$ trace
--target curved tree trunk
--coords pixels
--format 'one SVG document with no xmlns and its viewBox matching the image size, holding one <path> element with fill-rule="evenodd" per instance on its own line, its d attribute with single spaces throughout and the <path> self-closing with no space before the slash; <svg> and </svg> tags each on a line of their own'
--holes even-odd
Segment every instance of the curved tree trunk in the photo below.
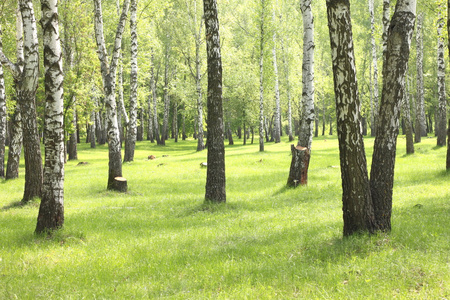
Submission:
<svg viewBox="0 0 450 300">
<path fill-rule="evenodd" d="M 36 197 L 41 197 L 42 176 L 42 160 L 40 146 L 39 134 L 37 124 L 35 96 L 38 84 L 39 62 L 39 57 L 37 31 L 32 1 L 28 0 L 20 0 L 19 2 L 22 18 L 24 33 L 24 66 L 21 83 L 19 84 L 18 99 L 20 103 L 22 121 L 25 164 L 25 187 L 22 202 L 25 203 Z"/>
<path fill-rule="evenodd" d="M 336 105 L 337 125 L 339 144 L 343 200 L 344 237 L 362 231 L 375 232 L 375 223 L 369 185 L 365 152 L 361 127 L 360 103 L 357 86 L 356 71 L 353 48 L 353 43 L 349 0 L 327 0 L 327 9 L 332 55 Z"/>
<path fill-rule="evenodd" d="M 217 4 L 217 0 L 204 0 L 204 10 L 205 28 L 207 51 L 208 77 L 208 92 L 207 103 L 208 115 L 207 120 L 208 130 L 207 147 L 208 151 L 207 156 L 207 162 L 208 166 L 206 183 L 205 198 L 206 202 L 226 202 L 225 175 L 225 153 L 224 142 L 222 85 L 222 67 L 218 17 Z"/>
<path fill-rule="evenodd" d="M 124 0 L 122 12 L 117 28 L 113 55 L 109 66 L 103 31 L 103 22 L 101 0 L 94 0 L 95 10 L 95 32 L 98 49 L 97 53 L 100 61 L 105 95 L 106 119 L 108 139 L 109 159 L 109 166 L 107 190 L 120 190 L 115 181 L 115 177 L 122 177 L 122 163 L 121 152 L 120 133 L 118 127 L 115 96 L 116 78 L 116 74 L 117 64 L 121 47 L 122 36 L 129 7 L 129 0 Z"/>
<path fill-rule="evenodd" d="M 64 220 L 64 124 L 63 108 L 64 106 L 63 89 L 63 82 L 64 78 L 63 74 L 62 55 L 59 34 L 57 0 L 41 0 L 42 17 L 41 22 L 43 29 L 44 58 L 45 74 L 45 89 L 46 99 L 45 122 L 44 134 L 45 138 L 45 160 L 44 177 L 42 189 L 42 195 L 37 222 L 36 231 L 38 233 L 57 229 L 63 226 Z"/>
<path fill-rule="evenodd" d="M 130 122 L 129 120 L 126 136 L 124 162 L 130 162 L 134 160 L 134 156 L 135 146 L 137 138 L 137 75 L 138 77 L 137 54 L 138 48 L 136 19 L 137 11 L 137 0 L 131 0 L 130 7 L 130 21 L 131 43 L 131 61 L 130 84 Z"/>
<path fill-rule="evenodd" d="M 444 40 L 443 33 L 444 23 L 444 19 L 441 12 L 441 5 L 439 5 L 438 22 L 437 21 L 438 30 L 437 28 L 438 36 L 438 48 L 437 55 L 438 71 L 437 75 L 439 104 L 438 109 L 438 127 L 436 128 L 437 136 L 437 146 L 441 146 L 441 147 L 446 145 L 446 136 L 447 114 L 446 115 L 447 107 L 447 97 L 445 87 L 445 71 L 444 48 Z"/>
<path fill-rule="evenodd" d="M 390 231 L 391 227 L 392 196 L 394 180 L 394 174 L 396 147 L 399 125 L 400 107 L 403 97 L 405 78 L 409 56 L 411 39 L 414 28 L 416 5 L 416 0 L 398 0 L 388 33 L 387 51 L 386 62 L 383 66 L 383 87 L 378 126 L 377 131 L 378 133 L 375 140 L 370 179 L 370 184 L 373 204 L 378 229 L 384 231 Z"/>
</svg>

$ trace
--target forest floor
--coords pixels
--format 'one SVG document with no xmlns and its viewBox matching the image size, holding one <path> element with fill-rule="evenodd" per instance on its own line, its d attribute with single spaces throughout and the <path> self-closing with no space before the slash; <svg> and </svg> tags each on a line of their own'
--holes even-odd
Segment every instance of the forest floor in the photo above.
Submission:
<svg viewBox="0 0 450 300">
<path fill-rule="evenodd" d="M 396 162 L 392 230 L 390 234 L 362 235 L 343 238 L 342 208 L 338 145 L 336 137 L 314 138 L 308 186 L 295 189 L 285 189 L 290 165 L 290 144 L 285 137 L 280 144 L 266 143 L 264 154 L 258 151 L 258 144 L 242 146 L 242 141 L 235 139 L 236 145 L 226 147 L 227 204 L 207 205 L 203 204 L 206 169 L 199 166 L 206 161 L 207 151 L 196 152 L 196 140 L 169 142 L 163 148 L 147 141 L 138 142 L 134 162 L 123 164 L 123 175 L 128 181 L 129 192 L 122 194 L 106 191 L 108 157 L 106 145 L 91 150 L 87 144 L 79 144 L 78 161 L 68 161 L 65 170 L 65 227 L 50 238 L 33 234 L 36 224 L 39 200 L 24 206 L 18 205 L 23 192 L 24 168 L 22 161 L 19 179 L 0 183 L 0 299 L 120 299 L 143 298 L 190 299 L 450 299 L 450 172 L 445 171 L 446 148 L 435 148 L 436 138 L 423 139 L 422 143 L 415 145 L 416 154 L 405 156 L 405 136 L 400 136 Z M 370 167 L 374 139 L 366 137 L 365 142 Z M 155 160 L 148 160 L 149 155 L 157 156 Z"/>
</svg>

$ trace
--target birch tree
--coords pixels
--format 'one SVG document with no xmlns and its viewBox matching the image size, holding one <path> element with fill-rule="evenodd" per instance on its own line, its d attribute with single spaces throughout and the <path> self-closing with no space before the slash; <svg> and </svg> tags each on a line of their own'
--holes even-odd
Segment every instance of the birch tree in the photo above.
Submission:
<svg viewBox="0 0 450 300">
<path fill-rule="evenodd" d="M 417 17 L 416 36 L 416 50 L 417 56 L 416 60 L 417 84 L 416 114 L 415 131 L 415 142 L 417 143 L 421 142 L 421 137 L 427 135 L 425 112 L 424 90 L 423 67 L 423 34 L 422 30 L 424 14 L 420 12 Z"/>
<path fill-rule="evenodd" d="M 373 81 L 371 85 L 371 95 L 373 95 L 373 109 L 371 112 L 371 136 L 376 136 L 376 126 L 378 118 L 378 104 L 379 100 L 378 83 L 378 76 L 377 55 L 375 37 L 375 33 L 374 10 L 374 0 L 369 0 L 369 10 L 371 26 L 371 38 L 372 54 L 373 76 Z"/>
<path fill-rule="evenodd" d="M 97 53 L 100 61 L 105 97 L 106 110 L 109 158 L 109 168 L 107 190 L 120 190 L 115 181 L 115 177 L 122 177 L 122 163 L 121 150 L 120 135 L 118 127 L 115 96 L 117 64 L 121 47 L 122 36 L 128 12 L 130 1 L 126 0 L 124 1 L 121 15 L 118 24 L 115 37 L 114 48 L 110 64 L 108 58 L 103 31 L 103 21 L 101 0 L 94 0 L 95 14 L 95 32 L 97 45 L 98 49 Z"/>
<path fill-rule="evenodd" d="M 42 190 L 42 199 L 40 205 L 36 229 L 36 233 L 57 229 L 63 226 L 64 220 L 64 120 L 63 108 L 64 106 L 63 89 L 63 82 L 64 78 L 63 73 L 62 54 L 59 36 L 58 11 L 58 0 L 41 0 L 41 5 L 42 15 L 41 24 L 43 28 L 44 61 L 45 73 L 45 91 L 46 101 L 44 137 L 45 135 L 45 159 L 44 176 Z"/>
<path fill-rule="evenodd" d="M 207 106 L 208 111 L 207 122 L 208 127 L 207 150 L 207 162 L 208 166 L 205 193 L 205 202 L 226 202 L 225 175 L 225 159 L 223 115 L 222 82 L 222 67 L 219 28 L 219 24 L 217 6 L 217 0 L 203 0 L 204 8 L 205 30 L 207 54 L 208 83 Z"/>
<path fill-rule="evenodd" d="M 382 36 L 383 56 L 383 64 L 385 64 L 386 60 L 387 47 L 387 43 L 388 31 L 390 23 L 390 0 L 383 0 L 383 13 L 382 17 L 383 29 Z M 373 0 L 368 0 L 371 1 Z"/>
<path fill-rule="evenodd" d="M 130 84 L 130 109 L 129 107 L 130 119 L 128 125 L 126 136 L 125 151 L 124 158 L 124 162 L 130 162 L 134 160 L 134 155 L 135 147 L 137 136 L 137 99 L 138 77 L 137 52 L 138 52 L 137 27 L 137 0 L 131 0 L 130 7 L 130 21 L 131 43 L 131 61 Z"/>
<path fill-rule="evenodd" d="M 2 65 L 0 63 L 0 178 L 4 178 L 5 174 L 5 153 L 6 131 L 7 121 L 6 100 L 5 85 L 3 69 Z M 2 30 L 0 24 L 0 52 L 3 52 L 2 35 Z"/>
<path fill-rule="evenodd" d="M 302 75 L 302 85 L 303 89 L 302 94 L 302 108 L 300 131 L 298 143 L 299 146 L 305 147 L 311 150 L 312 140 L 315 120 L 314 99 L 314 27 L 313 16 L 311 6 L 311 0 L 302 0 L 300 3 L 303 19 L 303 52 Z"/>
<path fill-rule="evenodd" d="M 158 145 L 162 145 L 162 142 L 160 138 L 160 133 L 158 117 L 157 106 L 157 102 L 156 85 L 157 75 L 155 79 L 154 68 L 154 55 L 153 50 L 152 48 L 151 59 L 151 93 L 153 101 L 153 106 L 154 114 L 153 112 L 154 135 L 156 139 Z"/>
<path fill-rule="evenodd" d="M 275 143 L 280 143 L 281 127 L 281 111 L 280 100 L 279 79 L 278 75 L 277 54 L 277 33 L 275 28 L 273 34 L 272 40 L 273 38 L 273 44 L 272 55 L 273 59 L 274 79 L 275 108 L 274 111 L 274 124 L 273 135 Z M 275 25 L 275 7 L 273 10 L 273 19 Z"/>
<path fill-rule="evenodd" d="M 264 151 L 264 47 L 266 43 L 265 36 L 265 13 L 267 5 L 266 0 L 261 0 L 260 5 L 260 12 L 259 25 L 260 31 L 259 29 L 260 34 L 259 53 L 259 70 L 260 78 L 259 82 L 260 86 L 260 90 L 259 113 L 259 151 L 262 152 Z"/>
<path fill-rule="evenodd" d="M 398 0 L 396 6 L 394 14 L 391 20 L 388 34 L 386 62 L 383 66 L 383 84 L 382 97 L 380 106 L 379 119 L 373 154 L 370 180 L 371 194 L 374 207 L 374 211 L 378 229 L 382 231 L 390 231 L 391 227 L 392 195 L 394 182 L 394 174 L 396 147 L 398 132 L 401 102 L 403 98 L 405 79 L 410 50 L 410 46 L 415 22 L 416 4 L 416 0 Z"/>
<path fill-rule="evenodd" d="M 16 51 L 21 54 L 17 58 L 18 60 L 16 64 L 12 63 L 1 51 L 0 55 L 0 59 L 3 65 L 11 71 L 13 77 L 16 82 L 17 94 L 17 98 L 21 111 L 21 117 L 23 128 L 23 139 L 25 162 L 25 183 L 24 194 L 22 202 L 26 203 L 32 199 L 41 196 L 42 176 L 42 162 L 39 137 L 37 123 L 35 97 L 38 84 L 39 72 L 39 56 L 36 23 L 32 1 L 26 0 L 20 0 L 18 2 L 21 14 L 21 24 L 18 26 L 23 26 L 23 49 L 21 45 Z"/>
<path fill-rule="evenodd" d="M 372 205 L 365 152 L 362 134 L 360 108 L 356 73 L 349 0 L 326 0 L 333 68 L 337 123 L 343 196 L 344 237 L 357 232 L 364 231 L 372 232 L 376 229 L 373 209 Z"/>
<path fill-rule="evenodd" d="M 406 82 L 405 84 L 404 82 L 404 88 L 405 90 L 403 94 L 402 105 L 402 115 L 404 122 L 405 130 L 404 134 L 406 135 L 406 153 L 408 154 L 412 154 L 414 153 L 414 149 L 413 130 L 412 126 L 410 110 L 409 91 L 409 82 L 408 78 L 405 78 Z"/>
<path fill-rule="evenodd" d="M 437 60 L 438 70 L 437 74 L 438 92 L 438 97 L 439 101 L 438 108 L 438 123 L 437 121 L 438 127 L 436 128 L 437 136 L 437 146 L 446 146 L 446 135 L 447 117 L 446 113 L 447 109 L 447 97 L 445 87 L 445 70 L 444 47 L 444 35 L 443 37 L 444 19 L 441 11 L 443 6 L 439 4 L 438 11 L 437 31 L 438 37 Z"/>
</svg>

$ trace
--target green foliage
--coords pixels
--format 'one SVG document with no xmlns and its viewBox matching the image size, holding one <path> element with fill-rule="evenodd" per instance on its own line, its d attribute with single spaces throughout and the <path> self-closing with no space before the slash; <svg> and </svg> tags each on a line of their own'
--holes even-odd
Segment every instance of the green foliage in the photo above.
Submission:
<svg viewBox="0 0 450 300">
<path fill-rule="evenodd" d="M 285 189 L 290 161 L 289 143 L 285 140 L 279 144 L 266 144 L 266 152 L 260 153 L 257 146 L 226 146 L 227 180 L 227 205 L 205 205 L 203 200 L 206 171 L 198 165 L 206 160 L 206 152 L 194 152 L 196 141 L 167 142 L 166 148 L 138 141 L 134 163 L 123 164 L 123 172 L 129 183 L 129 192 L 125 194 L 107 192 L 104 180 L 107 175 L 107 145 L 91 149 L 86 143 L 79 146 L 78 159 L 89 163 L 80 165 L 73 161 L 66 163 L 65 196 L 65 228 L 49 237 L 33 235 L 39 202 L 24 206 L 17 205 L 22 197 L 23 175 L 17 180 L 0 182 L 0 279 L 0 299 L 63 299 L 96 298 L 113 299 L 136 298 L 201 299 L 433 299 L 448 298 L 450 294 L 448 264 L 450 232 L 449 205 L 449 173 L 445 171 L 445 148 L 434 148 L 435 139 L 425 139 L 416 149 L 415 155 L 405 156 L 398 150 L 393 210 L 393 231 L 387 235 L 342 237 L 341 187 L 337 139 L 329 136 L 315 140 L 307 187 Z M 371 158 L 373 139 L 366 139 L 367 155 Z M 157 160 L 146 160 L 153 153 Z"/>
</svg>

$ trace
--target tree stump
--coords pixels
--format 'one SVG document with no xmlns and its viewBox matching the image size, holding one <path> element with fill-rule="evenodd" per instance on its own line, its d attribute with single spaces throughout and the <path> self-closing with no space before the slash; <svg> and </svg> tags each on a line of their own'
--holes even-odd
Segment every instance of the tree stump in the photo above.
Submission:
<svg viewBox="0 0 450 300">
<path fill-rule="evenodd" d="M 293 144 L 291 146 L 292 158 L 289 175 L 287 183 L 287 187 L 296 187 L 299 185 L 307 185 L 307 180 L 308 170 L 310 158 L 310 151 L 305 147 L 299 146 L 295 147 Z"/>
<path fill-rule="evenodd" d="M 126 178 L 120 177 L 115 177 L 112 189 L 119 192 L 127 192 L 127 182 Z"/>
</svg>

